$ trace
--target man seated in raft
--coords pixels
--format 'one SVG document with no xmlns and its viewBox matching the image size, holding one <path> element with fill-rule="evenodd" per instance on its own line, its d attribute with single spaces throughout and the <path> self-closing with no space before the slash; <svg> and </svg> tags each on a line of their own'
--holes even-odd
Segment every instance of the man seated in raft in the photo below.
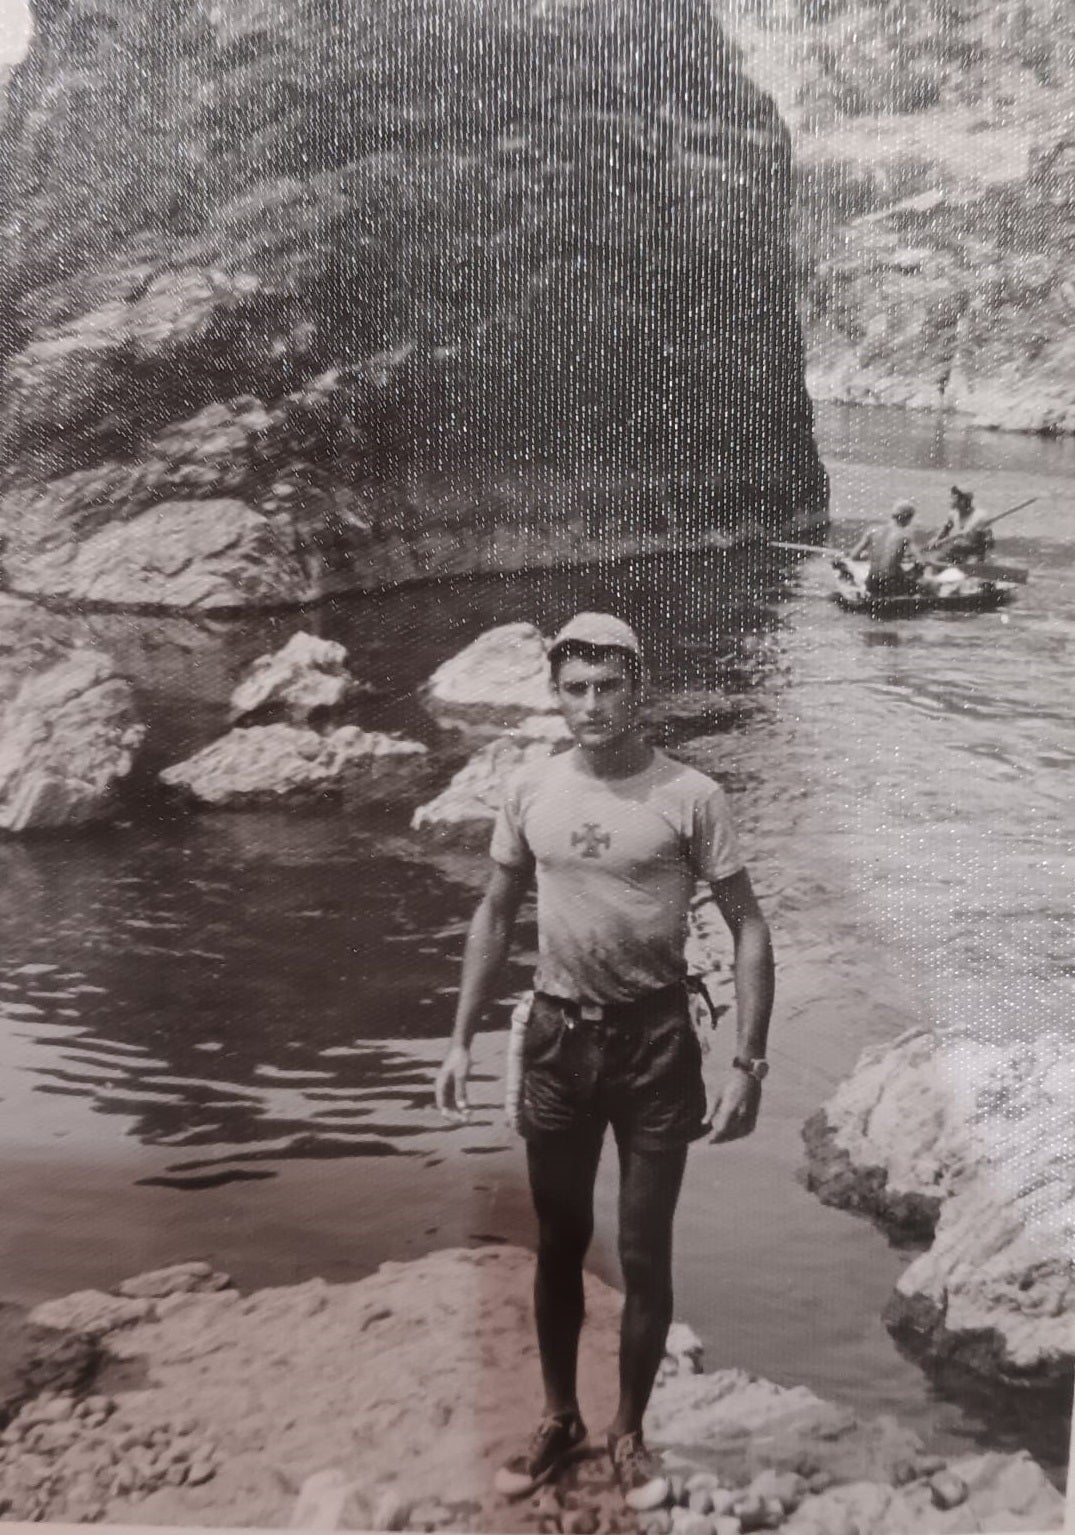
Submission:
<svg viewBox="0 0 1075 1535">
<path fill-rule="evenodd" d="M 991 529 L 984 524 L 986 515 L 983 509 L 975 508 L 973 493 L 952 485 L 950 515 L 939 533 L 925 545 L 926 550 L 943 549 L 945 559 L 952 563 L 987 559 L 994 545 L 994 536 Z"/>
<path fill-rule="evenodd" d="M 898 501 L 893 508 L 888 523 L 879 524 L 868 530 L 850 552 L 850 559 L 869 558 L 869 570 L 865 582 L 867 594 L 872 597 L 906 595 L 915 591 L 922 566 L 920 552 L 914 540 L 907 530 L 916 513 L 914 505 L 908 501 Z"/>
</svg>

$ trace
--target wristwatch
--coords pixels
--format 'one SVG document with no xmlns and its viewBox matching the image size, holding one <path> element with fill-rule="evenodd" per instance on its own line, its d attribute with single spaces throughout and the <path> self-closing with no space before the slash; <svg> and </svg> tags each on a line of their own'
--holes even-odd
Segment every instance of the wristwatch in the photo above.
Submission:
<svg viewBox="0 0 1075 1535">
<path fill-rule="evenodd" d="M 760 1084 L 769 1072 L 769 1062 L 763 1058 L 748 1058 L 744 1059 L 736 1056 L 731 1063 L 734 1068 L 744 1072 Z"/>
</svg>

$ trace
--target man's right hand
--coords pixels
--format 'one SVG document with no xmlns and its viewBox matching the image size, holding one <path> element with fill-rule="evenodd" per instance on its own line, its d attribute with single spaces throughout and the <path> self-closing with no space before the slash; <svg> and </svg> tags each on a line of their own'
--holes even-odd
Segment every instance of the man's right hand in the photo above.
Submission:
<svg viewBox="0 0 1075 1535">
<path fill-rule="evenodd" d="M 469 1123 L 470 1111 L 466 1090 L 471 1061 L 469 1048 L 461 1044 L 452 1044 L 435 1078 L 435 1094 L 436 1106 L 443 1116 L 454 1123 Z"/>
</svg>

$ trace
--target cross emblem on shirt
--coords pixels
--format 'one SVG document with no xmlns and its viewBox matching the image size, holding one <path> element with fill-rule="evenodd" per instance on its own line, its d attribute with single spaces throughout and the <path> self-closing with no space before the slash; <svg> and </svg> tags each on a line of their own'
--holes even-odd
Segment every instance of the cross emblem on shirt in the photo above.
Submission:
<svg viewBox="0 0 1075 1535">
<path fill-rule="evenodd" d="M 572 847 L 581 846 L 582 850 L 581 856 L 588 858 L 598 858 L 602 847 L 606 849 L 611 846 L 611 837 L 609 833 L 601 830 L 598 823 L 584 823 L 581 831 L 577 831 L 572 834 L 571 843 Z"/>
</svg>

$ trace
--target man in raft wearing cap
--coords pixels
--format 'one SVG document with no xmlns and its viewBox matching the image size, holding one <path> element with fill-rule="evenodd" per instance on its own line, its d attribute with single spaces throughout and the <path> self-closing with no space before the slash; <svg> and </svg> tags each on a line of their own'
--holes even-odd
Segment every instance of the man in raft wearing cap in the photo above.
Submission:
<svg viewBox="0 0 1075 1535">
<path fill-rule="evenodd" d="M 619 1362 L 620 1402 L 607 1436 L 611 1464 L 629 1507 L 642 1511 L 665 1502 L 670 1486 L 642 1440 L 642 1424 L 672 1318 L 672 1228 L 689 1142 L 704 1136 L 723 1142 L 751 1134 L 759 1109 L 774 981 L 770 936 L 741 859 L 722 790 L 713 780 L 646 744 L 638 727 L 644 669 L 634 630 L 612 615 L 584 613 L 569 621 L 548 650 L 553 688 L 575 748 L 521 769 L 507 787 L 491 842 L 492 878 L 468 930 L 453 1039 L 436 1081 L 437 1106 L 450 1117 L 466 1115 L 469 1045 L 507 955 L 517 912 L 536 874 L 539 951 L 534 1000 L 523 1042 L 519 1127 L 526 1140 L 530 1186 L 539 1229 L 534 1302 L 546 1408 L 529 1446 L 500 1469 L 495 1484 L 506 1496 L 519 1497 L 552 1478 L 586 1446 L 576 1393 L 577 1352 L 584 1311 L 582 1265 L 592 1235 L 594 1180 L 605 1132 L 611 1124 L 620 1156 L 619 1251 L 625 1290 Z M 739 1052 L 708 1123 L 699 1042 L 690 1021 L 684 951 L 690 902 L 699 880 L 708 882 L 734 940 Z"/>
<path fill-rule="evenodd" d="M 973 493 L 952 485 L 951 490 L 951 509 L 948 519 L 937 535 L 924 546 L 928 551 L 943 547 L 945 558 L 954 563 L 967 560 L 986 560 L 993 548 L 995 540 L 991 528 L 985 524 L 985 511 L 975 507 Z"/>
<path fill-rule="evenodd" d="M 866 579 L 866 593 L 872 597 L 903 595 L 915 591 L 922 566 L 920 553 L 914 540 L 907 530 L 916 513 L 914 505 L 908 501 L 898 501 L 893 508 L 889 522 L 877 525 L 866 532 L 850 552 L 849 559 L 869 558 L 869 569 Z"/>
</svg>

